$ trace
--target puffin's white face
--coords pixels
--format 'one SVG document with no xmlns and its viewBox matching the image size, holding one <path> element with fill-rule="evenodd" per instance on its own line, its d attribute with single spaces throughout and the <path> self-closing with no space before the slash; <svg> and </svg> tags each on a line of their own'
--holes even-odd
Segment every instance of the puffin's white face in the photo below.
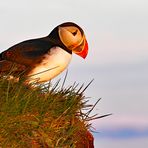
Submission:
<svg viewBox="0 0 148 148">
<path fill-rule="evenodd" d="M 61 40 L 66 47 L 72 50 L 73 49 L 77 46 L 83 41 L 83 37 L 80 31 L 77 27 L 73 26 L 69 26 L 71 27 L 59 27 L 59 35 Z"/>
<path fill-rule="evenodd" d="M 74 26 L 71 26 L 67 27 L 59 27 L 59 34 L 60 38 L 63 43 L 68 49 L 73 50 L 82 43 L 84 39 L 84 35 L 82 35 L 82 34 L 78 28 Z"/>
</svg>

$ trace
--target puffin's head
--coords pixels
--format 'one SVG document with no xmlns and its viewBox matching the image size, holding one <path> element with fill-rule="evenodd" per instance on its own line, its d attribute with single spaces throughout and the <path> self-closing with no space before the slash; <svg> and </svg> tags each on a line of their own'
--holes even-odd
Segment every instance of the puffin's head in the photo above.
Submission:
<svg viewBox="0 0 148 148">
<path fill-rule="evenodd" d="M 70 22 L 66 22 L 68 23 L 64 23 L 58 26 L 58 33 L 61 41 L 65 46 L 67 49 L 75 53 L 83 58 L 86 58 L 88 51 L 88 44 L 86 39 L 85 36 L 84 32 L 81 27 L 80 28 L 77 24 Z"/>
</svg>

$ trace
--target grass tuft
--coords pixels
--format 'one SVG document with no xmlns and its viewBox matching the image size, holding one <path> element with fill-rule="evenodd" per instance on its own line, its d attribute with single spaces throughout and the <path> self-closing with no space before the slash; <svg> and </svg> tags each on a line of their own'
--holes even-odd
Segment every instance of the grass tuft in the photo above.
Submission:
<svg viewBox="0 0 148 148">
<path fill-rule="evenodd" d="M 33 147 L 35 148 L 40 147 L 56 147 L 58 148 L 79 147 L 79 144 L 82 143 L 85 138 L 82 137 L 82 133 L 87 133 L 91 125 L 87 122 L 91 120 L 91 119 L 100 118 L 95 116 L 89 117 L 90 113 L 94 108 L 99 101 L 96 102 L 95 106 L 91 105 L 88 105 L 88 99 L 84 96 L 84 92 L 91 83 L 92 81 L 85 87 L 76 83 L 66 88 L 64 86 L 67 74 L 67 72 L 61 87 L 60 86 L 60 80 L 52 86 L 50 82 L 40 86 L 33 88 L 24 85 L 24 81 L 17 82 L 10 80 L 6 77 L 1 76 L 0 79 L 0 147 L 14 147 L 28 148 Z M 81 111 L 86 108 L 88 111 L 86 114 Z"/>
</svg>

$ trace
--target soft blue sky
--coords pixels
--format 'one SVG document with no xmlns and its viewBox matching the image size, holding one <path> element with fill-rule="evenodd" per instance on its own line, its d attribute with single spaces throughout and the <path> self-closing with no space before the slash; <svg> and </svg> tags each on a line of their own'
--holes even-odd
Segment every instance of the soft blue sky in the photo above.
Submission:
<svg viewBox="0 0 148 148">
<path fill-rule="evenodd" d="M 95 102 L 97 98 L 102 97 L 101 101 L 98 105 L 95 111 L 100 114 L 113 113 L 114 115 L 106 119 L 95 121 L 94 126 L 99 130 L 103 129 L 103 127 L 107 127 L 111 128 L 117 125 L 122 127 L 130 125 L 136 125 L 135 128 L 144 127 L 147 129 L 148 121 L 148 110 L 147 106 L 148 102 L 148 37 L 148 0 L 93 0 L 89 1 L 83 0 L 76 0 L 72 1 L 66 0 L 53 0 L 55 1 L 47 0 L 22 0 L 24 1 L 16 0 L 11 1 L 5 0 L 0 0 L 0 16 L 1 20 L 0 31 L 0 50 L 2 51 L 19 42 L 27 39 L 41 37 L 47 35 L 57 25 L 66 21 L 73 21 L 80 25 L 85 31 L 89 45 L 89 54 L 86 60 L 74 55 L 71 63 L 69 67 L 69 73 L 67 81 L 67 85 L 71 84 L 75 81 L 82 83 L 88 83 L 92 78 L 96 79 L 86 92 L 86 96 L 92 97 L 91 102 Z M 107 148 L 113 142 L 111 141 L 98 140 L 99 144 L 104 148 Z M 129 143 L 124 142 L 125 147 L 128 147 Z M 106 143 L 110 144 L 108 146 L 104 144 Z M 113 148 L 116 148 L 114 144 Z"/>
</svg>

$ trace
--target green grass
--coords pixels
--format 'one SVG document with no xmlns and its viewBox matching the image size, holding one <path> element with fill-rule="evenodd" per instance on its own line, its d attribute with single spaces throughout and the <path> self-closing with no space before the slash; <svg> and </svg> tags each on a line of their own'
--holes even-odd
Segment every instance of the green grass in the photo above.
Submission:
<svg viewBox="0 0 148 148">
<path fill-rule="evenodd" d="M 17 82 L 10 80 L 6 77 L 1 76 L 0 79 L 0 147 L 6 148 L 11 147 L 15 148 L 16 147 L 26 148 L 35 147 L 33 148 L 42 147 L 55 147 L 60 148 L 77 147 L 77 144 L 83 140 L 78 137 L 79 133 L 87 132 L 90 127 L 88 121 L 92 119 L 89 115 L 92 110 L 95 107 L 91 105 L 87 105 L 88 99 L 84 95 L 85 90 L 89 84 L 85 88 L 83 85 L 79 87 L 79 85 L 75 83 L 71 87 L 64 88 L 65 78 L 63 84 L 60 85 L 60 80 L 52 86 L 50 82 L 46 84 L 33 88 L 24 85 L 23 81 Z M 83 109 L 88 110 L 87 114 L 82 112 Z"/>
</svg>

